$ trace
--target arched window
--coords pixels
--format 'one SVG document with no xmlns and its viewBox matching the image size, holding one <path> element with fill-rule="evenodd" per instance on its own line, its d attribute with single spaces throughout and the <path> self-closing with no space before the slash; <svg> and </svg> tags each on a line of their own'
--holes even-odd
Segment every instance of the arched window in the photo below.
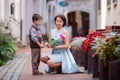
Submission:
<svg viewBox="0 0 120 80">
<path fill-rule="evenodd" d="M 15 7 L 14 3 L 11 3 L 11 15 L 14 15 L 14 11 Z"/>
<path fill-rule="evenodd" d="M 53 6 L 53 16 L 55 16 L 55 6 Z"/>
<path fill-rule="evenodd" d="M 98 0 L 98 10 L 101 10 L 101 0 Z"/>
<path fill-rule="evenodd" d="M 111 0 L 107 0 L 107 6 L 110 6 L 111 4 Z"/>
<path fill-rule="evenodd" d="M 51 5 L 49 5 L 48 8 L 48 13 L 51 13 Z"/>
</svg>

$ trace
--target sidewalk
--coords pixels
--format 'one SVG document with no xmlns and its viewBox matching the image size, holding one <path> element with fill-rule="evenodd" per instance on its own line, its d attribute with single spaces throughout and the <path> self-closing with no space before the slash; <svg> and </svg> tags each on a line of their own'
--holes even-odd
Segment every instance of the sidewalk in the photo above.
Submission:
<svg viewBox="0 0 120 80">
<path fill-rule="evenodd" d="M 25 63 L 27 62 L 29 55 L 28 56 L 27 52 L 23 52 L 26 50 L 23 51 L 23 50 L 19 51 L 15 54 L 15 55 L 13 59 L 8 61 L 5 65 L 1 66 L 0 67 L 0 80 L 18 80 L 20 75 Z"/>
<path fill-rule="evenodd" d="M 27 50 L 28 55 L 29 53 L 29 58 L 26 63 L 24 68 L 23 69 L 22 73 L 20 77 L 20 80 L 93 80 L 89 75 L 85 73 L 73 74 L 53 74 L 55 75 L 45 73 L 44 70 L 45 64 L 42 63 L 42 61 L 39 67 L 39 70 L 45 74 L 43 75 L 36 75 L 34 76 L 32 75 L 31 66 L 30 51 L 29 47 L 28 49 L 27 47 L 25 51 Z M 42 56 L 46 54 L 46 53 L 50 53 L 51 51 L 51 49 L 47 48 L 43 48 L 42 51 Z"/>
<path fill-rule="evenodd" d="M 87 73 L 71 74 L 48 74 L 44 72 L 44 70 L 45 64 L 41 62 L 39 67 L 39 71 L 40 71 L 44 73 L 44 75 L 34 75 L 33 77 L 32 73 L 31 62 L 31 57 L 30 50 L 29 46 L 21 48 L 17 51 L 17 52 L 13 60 L 8 61 L 6 64 L 6 65 L 0 67 L 0 80 L 93 80 Z M 51 49 L 47 48 L 43 48 L 42 51 L 41 57 L 42 56 L 46 54 L 51 52 Z"/>
</svg>

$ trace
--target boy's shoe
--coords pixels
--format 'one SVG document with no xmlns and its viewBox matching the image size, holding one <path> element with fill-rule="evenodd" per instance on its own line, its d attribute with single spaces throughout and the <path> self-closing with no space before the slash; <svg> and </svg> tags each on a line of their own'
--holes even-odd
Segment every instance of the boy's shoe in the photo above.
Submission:
<svg viewBox="0 0 120 80">
<path fill-rule="evenodd" d="M 33 72 L 33 75 L 43 75 L 43 73 L 38 71 L 37 72 Z"/>
</svg>

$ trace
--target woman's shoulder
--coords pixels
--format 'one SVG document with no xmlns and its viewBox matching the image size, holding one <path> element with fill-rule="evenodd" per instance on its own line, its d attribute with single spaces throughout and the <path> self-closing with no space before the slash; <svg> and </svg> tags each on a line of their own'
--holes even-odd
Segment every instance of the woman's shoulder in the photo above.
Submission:
<svg viewBox="0 0 120 80">
<path fill-rule="evenodd" d="M 63 32 L 65 33 L 69 32 L 64 28 L 63 27 Z"/>
</svg>

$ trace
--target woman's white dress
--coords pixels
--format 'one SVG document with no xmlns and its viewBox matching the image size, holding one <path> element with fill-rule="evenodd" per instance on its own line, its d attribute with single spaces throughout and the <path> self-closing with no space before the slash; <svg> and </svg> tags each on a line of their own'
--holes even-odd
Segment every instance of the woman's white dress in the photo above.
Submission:
<svg viewBox="0 0 120 80">
<path fill-rule="evenodd" d="M 75 73 L 80 72 L 76 63 L 72 55 L 72 54 L 69 49 L 53 49 L 51 54 L 48 54 L 47 56 L 56 63 L 57 63 L 61 62 L 62 66 L 61 67 L 61 72 L 64 73 Z M 65 29 L 63 27 L 62 29 L 58 31 L 57 29 L 52 29 L 51 32 L 51 38 L 55 38 L 54 39 L 59 41 L 59 44 L 57 45 L 63 45 L 64 44 L 64 40 L 60 38 L 60 34 L 62 34 L 63 33 Z M 45 69 L 46 72 L 50 72 L 51 71 L 49 67 L 47 65 Z"/>
</svg>

